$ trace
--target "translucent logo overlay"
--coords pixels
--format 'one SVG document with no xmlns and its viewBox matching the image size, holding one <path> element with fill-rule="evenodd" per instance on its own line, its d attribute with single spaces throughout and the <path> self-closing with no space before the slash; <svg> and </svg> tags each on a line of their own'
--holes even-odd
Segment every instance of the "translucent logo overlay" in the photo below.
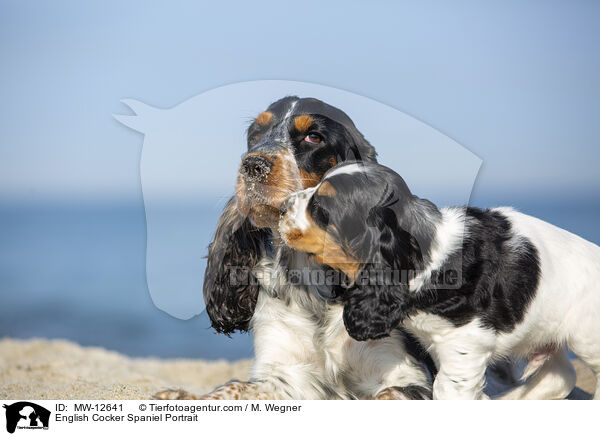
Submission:
<svg viewBox="0 0 600 436">
<path fill-rule="evenodd" d="M 154 304 L 160 309 L 179 319 L 189 319 L 205 310 L 202 291 L 208 243 L 212 240 L 219 215 L 226 203 L 233 196 L 242 154 L 247 153 L 246 130 L 253 119 L 273 102 L 285 96 L 314 97 L 342 110 L 350 117 L 357 128 L 376 149 L 379 162 L 400 174 L 415 195 L 430 200 L 439 207 L 468 204 L 474 183 L 482 162 L 480 158 L 441 132 L 399 110 L 360 95 L 329 87 L 307 83 L 287 81 L 254 81 L 234 84 L 207 91 L 168 109 L 154 107 L 132 98 L 121 100 L 134 114 L 113 116 L 122 124 L 143 134 L 143 145 L 140 164 L 141 181 L 147 226 L 146 274 L 149 291 Z M 327 277 L 317 272 L 313 280 L 326 281 Z M 252 275 L 241 275 L 251 281 Z M 451 281 L 456 282 L 457 278 L 452 274 Z"/>
</svg>

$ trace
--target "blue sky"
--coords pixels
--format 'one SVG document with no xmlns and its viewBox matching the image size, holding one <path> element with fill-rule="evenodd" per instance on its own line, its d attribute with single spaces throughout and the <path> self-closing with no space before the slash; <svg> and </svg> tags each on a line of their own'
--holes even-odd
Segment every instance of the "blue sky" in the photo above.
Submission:
<svg viewBox="0 0 600 436">
<path fill-rule="evenodd" d="M 368 97 L 412 115 L 444 133 L 482 158 L 483 164 L 475 189 L 475 196 L 497 192 L 550 196 L 559 194 L 598 197 L 600 182 L 597 168 L 600 161 L 600 30 L 600 4 L 596 2 L 507 1 L 497 2 L 304 2 L 285 6 L 280 2 L 207 3 L 187 2 L 84 2 L 70 1 L 40 2 L 0 1 L 0 97 L 0 196 L 34 201 L 48 199 L 141 199 L 139 162 L 143 137 L 116 122 L 110 114 L 128 112 L 118 100 L 131 96 L 157 107 L 169 108 L 212 88 L 243 81 L 271 79 L 309 82 L 338 88 Z"/>
</svg>

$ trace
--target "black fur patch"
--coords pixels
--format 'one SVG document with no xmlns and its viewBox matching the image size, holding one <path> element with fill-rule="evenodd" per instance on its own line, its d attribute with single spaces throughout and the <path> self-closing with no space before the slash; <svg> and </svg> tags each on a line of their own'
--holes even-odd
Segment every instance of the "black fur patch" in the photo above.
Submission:
<svg viewBox="0 0 600 436">
<path fill-rule="evenodd" d="M 518 247 L 508 242 L 513 236 L 509 220 L 498 211 L 484 210 L 469 207 L 465 210 L 468 224 L 468 236 L 463 243 L 462 250 L 449 258 L 440 270 L 433 273 L 438 275 L 443 271 L 462 270 L 462 280 L 459 289 L 422 289 L 415 293 L 411 293 L 411 314 L 419 310 L 438 315 L 450 320 L 456 326 L 464 325 L 476 317 L 481 318 L 484 325 L 501 332 L 509 332 L 522 320 L 537 289 L 540 274 L 539 257 L 536 249 L 529 240 L 522 238 Z"/>
</svg>

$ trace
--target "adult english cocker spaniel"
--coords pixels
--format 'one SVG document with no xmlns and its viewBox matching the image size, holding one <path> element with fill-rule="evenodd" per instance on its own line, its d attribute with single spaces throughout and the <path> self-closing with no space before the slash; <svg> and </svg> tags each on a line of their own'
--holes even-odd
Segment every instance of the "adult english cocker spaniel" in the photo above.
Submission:
<svg viewBox="0 0 600 436">
<path fill-rule="evenodd" d="M 201 399 L 426 399 L 431 397 L 431 382 L 426 366 L 427 356 L 407 334 L 398 329 L 379 341 L 357 342 L 347 334 L 342 321 L 343 306 L 334 300 L 344 285 L 335 270 L 319 263 L 303 252 L 292 249 L 283 244 L 278 233 L 280 207 L 289 194 L 318 184 L 325 172 L 339 163 L 350 160 L 376 161 L 376 152 L 344 112 L 319 100 L 310 98 L 286 97 L 273 103 L 252 122 L 247 132 L 248 152 L 243 156 L 239 170 L 235 195 L 228 203 L 218 222 L 214 240 L 210 246 L 204 284 L 204 295 L 207 311 L 215 331 L 226 333 L 253 330 L 255 357 L 249 381 L 229 383 Z M 181 391 L 164 391 L 158 398 L 198 398 Z"/>
</svg>

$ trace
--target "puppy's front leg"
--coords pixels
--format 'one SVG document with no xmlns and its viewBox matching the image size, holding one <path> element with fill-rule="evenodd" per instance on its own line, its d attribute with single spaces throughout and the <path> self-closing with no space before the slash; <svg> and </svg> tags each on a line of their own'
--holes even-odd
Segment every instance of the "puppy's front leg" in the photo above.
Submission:
<svg viewBox="0 0 600 436">
<path fill-rule="evenodd" d="M 483 393 L 483 389 L 485 384 L 485 374 L 486 364 L 480 365 L 475 365 L 468 363 L 468 370 L 464 367 L 451 367 L 442 365 L 433 385 L 433 399 L 440 400 L 446 399 L 451 400 L 459 399 L 470 400 L 488 399 Z"/>
<path fill-rule="evenodd" d="M 433 385 L 433 399 L 487 399 L 483 392 L 485 381 L 485 371 L 492 358 L 495 342 L 495 334 L 489 330 L 469 325 L 454 329 L 442 337 L 437 338 L 433 344 L 432 351 L 438 362 L 439 370 Z"/>
</svg>

